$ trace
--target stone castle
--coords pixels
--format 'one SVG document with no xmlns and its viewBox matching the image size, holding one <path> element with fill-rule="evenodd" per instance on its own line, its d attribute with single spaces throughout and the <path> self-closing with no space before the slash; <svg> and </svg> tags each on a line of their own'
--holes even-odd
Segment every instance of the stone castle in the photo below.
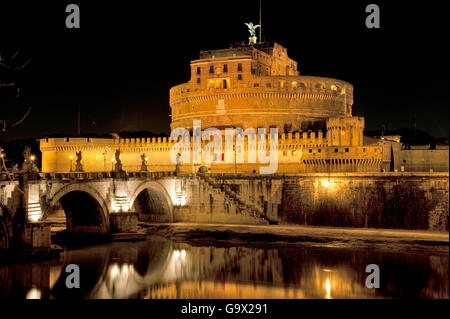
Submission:
<svg viewBox="0 0 450 319">
<path fill-rule="evenodd" d="M 278 129 L 278 143 L 277 147 L 278 165 L 277 173 L 340 172 L 380 172 L 383 162 L 383 147 L 376 145 L 363 145 L 364 118 L 352 116 L 353 96 L 353 86 L 348 82 L 330 78 L 299 75 L 297 62 L 288 57 L 287 49 L 276 43 L 253 43 L 248 45 L 236 45 L 226 49 L 201 51 L 198 59 L 191 62 L 191 76 L 189 81 L 170 88 L 171 129 L 182 127 L 193 133 L 193 120 L 200 120 L 202 128 L 216 127 L 223 135 L 226 128 L 253 128 Z M 68 172 L 76 169 L 74 160 L 76 152 L 82 151 L 82 167 L 85 172 L 114 171 L 117 167 L 116 151 L 120 150 L 120 163 L 123 170 L 132 172 L 141 170 L 160 171 L 177 170 L 182 173 L 196 173 L 201 166 L 207 166 L 210 173 L 256 173 L 263 163 L 237 162 L 236 158 L 243 156 L 247 160 L 249 148 L 253 147 L 249 136 L 245 136 L 243 148 L 237 146 L 237 141 L 233 140 L 233 161 L 225 163 L 224 158 L 215 158 L 212 163 L 192 160 L 194 141 L 191 135 L 189 147 L 183 147 L 182 152 L 190 152 L 190 161 L 177 164 L 170 156 L 171 150 L 177 141 L 169 138 L 121 138 L 117 136 L 110 138 L 48 138 L 39 140 L 42 156 L 42 172 Z M 263 148 L 269 149 L 270 136 L 268 132 L 264 137 Z M 202 147 L 208 143 L 202 141 Z"/>
</svg>

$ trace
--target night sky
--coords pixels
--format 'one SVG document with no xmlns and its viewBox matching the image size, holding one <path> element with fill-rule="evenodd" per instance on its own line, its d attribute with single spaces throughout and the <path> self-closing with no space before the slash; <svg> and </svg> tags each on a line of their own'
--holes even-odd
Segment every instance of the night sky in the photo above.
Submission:
<svg viewBox="0 0 450 319">
<path fill-rule="evenodd" d="M 37 138 L 52 134 L 76 134 L 77 106 L 81 108 L 81 133 L 101 134 L 124 131 L 147 131 L 169 133 L 169 87 L 188 81 L 190 72 L 189 61 L 197 58 L 200 50 L 225 48 L 236 42 L 248 41 L 248 33 L 244 22 L 258 22 L 258 0 L 198 1 L 74 1 L 14 1 L 6 6 L 5 1 L 0 2 L 0 55 L 5 58 L 20 50 L 20 54 L 10 63 L 19 65 L 28 59 L 32 61 L 21 71 L 12 72 L 0 66 L 0 82 L 15 81 L 20 85 L 20 96 L 16 97 L 16 88 L 0 88 L 0 120 L 7 120 L 8 125 L 18 121 L 31 106 L 30 115 L 19 125 L 0 133 L 0 140 Z M 353 114 L 366 117 L 366 129 L 371 130 L 411 127 L 415 117 L 418 128 L 438 137 L 448 137 L 449 125 L 448 115 L 449 105 L 448 48 L 447 20 L 445 8 L 440 7 L 441 2 L 424 1 L 420 5 L 408 1 L 301 1 L 263 0 L 263 38 L 287 46 L 289 56 L 299 62 L 300 74 L 333 77 L 351 82 L 355 87 Z M 379 4 L 381 11 L 381 29 L 366 29 L 365 24 L 365 6 L 370 3 Z M 67 29 L 65 25 L 65 6 L 70 3 L 79 4 L 81 12 L 81 29 Z"/>
</svg>

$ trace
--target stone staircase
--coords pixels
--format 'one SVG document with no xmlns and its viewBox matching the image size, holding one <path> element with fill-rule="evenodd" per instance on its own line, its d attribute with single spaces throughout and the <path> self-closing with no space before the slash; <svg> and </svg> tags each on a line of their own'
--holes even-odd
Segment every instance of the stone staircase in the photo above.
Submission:
<svg viewBox="0 0 450 319">
<path fill-rule="evenodd" d="M 253 204 L 249 204 L 244 201 L 236 192 L 232 191 L 228 185 L 224 184 L 218 184 L 214 179 L 209 177 L 205 174 L 197 173 L 198 180 L 209 190 L 214 193 L 218 194 L 222 194 L 226 202 L 231 203 L 235 206 L 238 213 L 252 217 L 259 221 L 263 224 L 268 224 L 272 222 L 266 218 L 262 209 Z"/>
</svg>

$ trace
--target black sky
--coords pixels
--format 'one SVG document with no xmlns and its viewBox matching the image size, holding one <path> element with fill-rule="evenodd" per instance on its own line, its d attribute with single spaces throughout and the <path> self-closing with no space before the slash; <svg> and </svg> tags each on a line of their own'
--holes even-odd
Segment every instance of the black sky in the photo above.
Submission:
<svg viewBox="0 0 450 319">
<path fill-rule="evenodd" d="M 102 133 L 144 130 L 169 133 L 169 87 L 189 80 L 189 60 L 197 58 L 199 50 L 225 48 L 234 42 L 249 41 L 244 22 L 258 21 L 258 0 L 198 1 L 72 1 L 15 1 L 11 4 L 0 3 L 0 54 L 5 58 L 20 49 L 21 54 L 16 61 L 32 59 L 23 72 L 11 72 L 0 67 L 0 82 L 12 79 L 20 84 L 22 97 L 16 98 L 14 89 L 0 88 L 0 118 L 12 123 L 18 120 L 31 105 L 31 113 L 21 125 L 8 128 L 6 133 L 0 132 L 0 139 L 36 138 L 55 133 L 76 134 L 76 105 L 81 104 L 82 133 Z M 263 37 L 287 47 L 289 56 L 298 61 L 301 74 L 333 77 L 351 82 L 355 89 L 354 114 L 365 116 L 367 129 L 412 127 L 413 118 L 417 118 L 417 128 L 422 129 L 437 137 L 448 137 L 449 126 L 448 35 L 446 31 L 446 12 L 439 2 L 426 1 L 419 5 L 409 1 L 303 1 L 263 0 Z M 70 3 L 79 4 L 81 12 L 81 28 L 77 30 L 65 28 L 65 6 Z M 379 4 L 381 11 L 381 29 L 366 29 L 365 24 L 365 6 L 370 3 Z"/>
</svg>

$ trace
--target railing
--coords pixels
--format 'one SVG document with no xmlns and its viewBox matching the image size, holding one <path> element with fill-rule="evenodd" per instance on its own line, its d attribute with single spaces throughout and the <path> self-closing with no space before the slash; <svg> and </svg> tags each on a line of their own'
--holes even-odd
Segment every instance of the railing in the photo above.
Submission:
<svg viewBox="0 0 450 319">
<path fill-rule="evenodd" d="M 170 177 L 175 175 L 175 171 L 170 171 L 150 172 L 146 171 L 134 172 L 121 171 L 123 172 L 73 172 L 51 173 L 39 173 L 41 179 L 52 180 L 86 180 L 95 179 L 118 178 L 157 178 Z"/>
<path fill-rule="evenodd" d="M 18 180 L 20 177 L 20 173 L 14 172 L 15 173 L 7 172 L 2 171 L 4 172 L 0 172 L 0 181 L 5 181 Z"/>
</svg>

